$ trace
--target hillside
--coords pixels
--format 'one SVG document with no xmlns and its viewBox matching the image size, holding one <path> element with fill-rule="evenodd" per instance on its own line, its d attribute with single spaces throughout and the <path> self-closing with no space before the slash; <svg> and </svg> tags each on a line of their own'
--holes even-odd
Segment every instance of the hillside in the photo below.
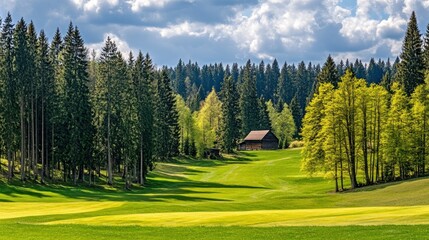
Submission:
<svg viewBox="0 0 429 240">
<path fill-rule="evenodd" d="M 225 160 L 204 160 L 182 159 L 166 163 L 159 163 L 146 188 L 135 189 L 131 191 L 110 188 L 77 188 L 57 185 L 43 186 L 25 186 L 0 185 L 0 227 L 7 239 L 18 238 L 17 231 L 22 228 L 46 239 L 72 234 L 80 228 L 93 233 L 106 225 L 123 238 L 136 231 L 157 233 L 160 227 L 165 227 L 167 234 L 176 234 L 182 232 L 184 239 L 190 231 L 196 231 L 195 237 L 217 228 L 226 232 L 233 231 L 229 236 L 244 237 L 250 231 L 268 231 L 281 234 L 297 234 L 303 238 L 315 238 L 306 230 L 306 226 L 325 226 L 374 225 L 378 227 L 354 227 L 359 230 L 354 237 L 367 236 L 369 229 L 393 238 L 400 228 L 403 235 L 409 230 L 418 236 L 424 236 L 427 232 L 425 224 L 429 224 L 429 178 L 364 188 L 356 192 L 332 193 L 333 183 L 320 176 L 309 178 L 299 171 L 300 163 L 300 150 L 291 150 L 243 152 L 237 157 L 231 157 Z M 341 235 L 341 231 L 347 231 L 351 227 L 331 228 L 315 228 L 317 237 Z M 44 234 L 43 229 L 53 229 L 54 235 Z M 65 234 L 59 229 L 74 229 Z M 278 235 L 274 234 L 270 239 L 277 239 Z M 399 225 L 405 226 L 398 227 L 388 225 Z M 263 228 L 246 228 L 250 226 Z M 233 230 L 227 226 L 235 226 Z M 204 226 L 214 228 L 200 228 Z M 84 235 L 81 239 L 87 239 Z"/>
</svg>

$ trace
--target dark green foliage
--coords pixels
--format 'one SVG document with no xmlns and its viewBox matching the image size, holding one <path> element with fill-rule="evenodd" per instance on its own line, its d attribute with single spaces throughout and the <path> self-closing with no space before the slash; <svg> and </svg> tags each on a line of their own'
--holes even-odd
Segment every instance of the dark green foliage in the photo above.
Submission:
<svg viewBox="0 0 429 240">
<path fill-rule="evenodd" d="M 256 80 L 257 96 L 260 96 L 264 94 L 265 92 L 266 81 L 265 76 L 266 75 L 265 70 L 265 65 L 264 61 L 261 61 L 258 67 L 257 71 Z"/>
<path fill-rule="evenodd" d="M 241 127 L 241 135 L 242 137 L 246 135 L 251 131 L 259 128 L 259 119 L 258 100 L 256 88 L 256 77 L 252 69 L 250 60 L 248 60 L 244 69 L 242 83 L 240 87 L 240 99 L 239 103 L 240 107 L 240 118 L 242 126 Z"/>
<path fill-rule="evenodd" d="M 265 76 L 265 90 L 263 96 L 267 99 L 273 99 L 274 95 L 275 92 L 277 87 L 280 74 L 280 71 L 278 63 L 276 59 L 274 59 L 274 60 L 271 67 L 269 63 L 267 66 Z"/>
<path fill-rule="evenodd" d="M 167 74 L 167 70 L 164 68 L 159 75 L 156 84 L 156 89 L 155 102 L 156 102 L 154 119 L 155 123 L 155 130 L 154 134 L 155 142 L 155 156 L 161 160 L 165 160 L 170 157 L 177 155 L 179 148 L 179 137 L 178 114 L 175 105 L 175 99 L 170 84 L 170 80 Z"/>
<path fill-rule="evenodd" d="M 267 130 L 271 129 L 271 124 L 267 107 L 266 102 L 263 96 L 261 96 L 258 100 L 259 117 L 258 118 L 259 122 L 258 123 L 258 127 L 255 129 L 258 130 Z"/>
<path fill-rule="evenodd" d="M 366 79 L 369 84 L 374 83 L 379 84 L 381 81 L 383 77 L 383 67 L 381 62 L 377 63 L 375 62 L 374 58 L 371 58 L 367 70 Z"/>
<path fill-rule="evenodd" d="M 408 23 L 407 29 L 405 37 L 402 48 L 402 52 L 400 56 L 401 60 L 398 67 L 398 71 L 396 77 L 395 75 L 395 80 L 401 84 L 405 91 L 408 96 L 413 92 L 416 87 L 424 82 L 424 62 L 422 52 L 422 42 L 420 33 L 417 24 L 415 13 L 413 12 Z"/>
<path fill-rule="evenodd" d="M 232 152 L 235 148 L 240 136 L 240 123 L 238 118 L 240 110 L 238 107 L 239 97 L 236 93 L 237 93 L 237 88 L 232 78 L 233 77 L 227 77 L 223 83 L 222 90 L 220 95 L 222 103 L 222 116 L 223 118 L 221 124 L 221 145 L 223 150 L 228 153 Z"/>
<path fill-rule="evenodd" d="M 37 135 L 40 141 L 40 157 L 42 170 L 41 173 L 41 180 L 43 183 L 45 176 L 49 176 L 48 164 L 49 162 L 47 158 L 49 151 L 49 147 L 50 138 L 48 134 L 53 122 L 52 119 L 53 112 L 52 111 L 53 107 L 55 83 L 54 82 L 54 70 L 49 54 L 49 50 L 48 41 L 43 30 L 39 34 L 37 45 L 37 51 L 36 64 L 37 70 L 36 74 L 37 80 L 37 85 L 38 99 L 37 97 L 38 115 L 37 120 L 40 127 Z M 87 156 L 86 160 L 89 159 L 93 156 Z"/>
<path fill-rule="evenodd" d="M 289 72 L 288 66 L 286 61 L 282 67 L 280 75 L 278 81 L 277 88 L 275 94 L 275 104 L 282 107 L 283 103 L 289 103 L 292 99 L 294 92 L 294 88 L 293 84 L 292 77 Z"/>
<path fill-rule="evenodd" d="M 356 77 L 356 78 L 361 79 L 365 79 L 366 77 L 366 72 L 365 67 L 362 62 L 361 60 L 356 59 L 356 60 L 353 66 L 353 71 Z"/>
<path fill-rule="evenodd" d="M 138 124 L 139 150 L 140 160 L 138 165 L 139 173 L 139 182 L 142 184 L 149 170 L 153 165 L 152 159 L 153 151 L 153 134 L 154 118 L 153 120 L 154 108 L 153 104 L 154 98 L 154 91 L 153 87 L 154 79 L 154 71 L 151 59 L 148 53 L 145 58 L 140 51 L 132 71 L 132 78 L 134 89 L 134 93 L 137 103 L 137 117 L 139 125 Z"/>
<path fill-rule="evenodd" d="M 186 98 L 186 88 L 185 84 L 186 72 L 185 66 L 182 60 L 180 58 L 178 65 L 176 66 L 175 73 L 175 91 L 179 94 L 184 98 Z"/>
<path fill-rule="evenodd" d="M 291 111 L 295 124 L 296 128 L 296 132 L 295 136 L 297 136 L 301 133 L 300 132 L 302 125 L 303 114 L 301 106 L 300 106 L 296 95 L 295 95 L 292 100 L 290 104 L 290 107 Z"/>
<path fill-rule="evenodd" d="M 336 69 L 335 63 L 330 55 L 329 55 L 326 61 L 323 66 L 321 71 L 317 77 L 317 80 L 318 84 L 316 85 L 320 85 L 322 83 L 330 83 L 335 87 L 339 86 L 338 85 L 339 80 L 340 80 L 337 68 Z M 343 70 L 342 68 L 341 66 L 341 70 Z"/>
<path fill-rule="evenodd" d="M 0 50 L 0 75 L 1 97 L 1 119 L 4 123 L 1 127 L 2 144 L 5 149 L 8 162 L 8 179 L 13 178 L 12 160 L 12 154 L 19 149 L 19 110 L 17 98 L 17 88 L 18 86 L 15 78 L 15 74 L 13 65 L 14 55 L 14 46 L 13 40 L 14 28 L 11 15 L 10 16 L 9 12 L 2 26 L 0 40 L 1 49 Z"/>
<path fill-rule="evenodd" d="M 94 129 L 92 123 L 91 106 L 89 96 L 87 66 L 88 68 L 87 55 L 87 50 L 85 49 L 83 40 L 77 27 L 75 27 L 70 23 L 69 29 L 64 40 L 64 47 L 62 51 L 62 56 L 61 77 L 63 82 L 61 93 L 61 108 L 64 110 L 62 118 L 64 122 L 65 139 L 64 153 L 60 155 L 64 158 L 64 177 L 66 180 L 71 171 L 74 183 L 76 183 L 77 179 L 81 179 L 83 171 L 84 163 L 92 156 L 93 146 L 92 139 L 93 141 Z"/>
<path fill-rule="evenodd" d="M 425 67 L 425 70 L 429 70 L 429 25 L 428 23 L 426 30 L 425 37 L 424 35 L 423 50 L 423 59 Z"/>
</svg>

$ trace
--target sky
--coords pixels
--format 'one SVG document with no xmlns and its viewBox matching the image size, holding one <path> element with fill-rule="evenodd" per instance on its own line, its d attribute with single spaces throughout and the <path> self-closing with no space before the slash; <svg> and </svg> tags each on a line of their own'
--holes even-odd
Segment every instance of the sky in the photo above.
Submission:
<svg viewBox="0 0 429 240">
<path fill-rule="evenodd" d="M 243 65 L 249 58 L 254 62 L 270 62 L 275 58 L 281 62 L 296 63 L 303 61 L 323 64 L 329 54 L 338 62 L 341 58 L 353 61 L 358 58 L 367 63 L 370 58 L 393 59 L 400 54 L 407 23 L 412 11 L 416 12 L 420 32 L 424 35 L 429 19 L 429 0 L 122 0 L 0 0 L 0 15 L 3 19 L 9 11 L 15 23 L 21 16 L 28 22 L 32 20 L 38 31 L 42 29 L 52 38 L 57 26 L 64 34 L 71 20 L 79 28 L 89 50 L 95 49 L 98 53 L 109 35 L 116 43 L 120 51 L 127 55 L 130 50 L 136 54 L 140 49 L 143 53 L 149 52 L 156 65 L 175 66 L 180 58 L 185 61 L 191 60 L 200 64 L 219 63 L 230 64 L 236 62 Z"/>
</svg>

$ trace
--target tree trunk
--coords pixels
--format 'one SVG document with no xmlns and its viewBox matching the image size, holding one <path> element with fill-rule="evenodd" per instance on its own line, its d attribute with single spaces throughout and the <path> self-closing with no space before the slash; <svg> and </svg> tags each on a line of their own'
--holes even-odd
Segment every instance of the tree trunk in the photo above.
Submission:
<svg viewBox="0 0 429 240">
<path fill-rule="evenodd" d="M 26 157 L 25 147 L 26 143 L 25 142 L 25 135 L 26 133 L 24 119 L 24 100 L 22 96 L 20 99 L 20 116 L 21 134 L 21 151 L 20 155 L 21 161 L 21 181 L 25 181 L 25 155 Z"/>
</svg>

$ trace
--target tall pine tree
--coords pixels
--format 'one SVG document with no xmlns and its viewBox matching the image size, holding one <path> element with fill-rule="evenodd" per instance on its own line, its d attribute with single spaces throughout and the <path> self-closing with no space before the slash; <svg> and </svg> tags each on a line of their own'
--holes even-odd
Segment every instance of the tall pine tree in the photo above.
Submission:
<svg viewBox="0 0 429 240">
<path fill-rule="evenodd" d="M 424 82 L 424 65 L 422 51 L 422 42 L 420 33 L 418 28 L 417 23 L 416 17 L 413 11 L 408 24 L 407 29 L 405 37 L 402 48 L 402 52 L 400 56 L 401 60 L 399 64 L 396 79 L 402 86 L 406 94 L 407 94 L 409 97 L 416 87 Z"/>
</svg>

